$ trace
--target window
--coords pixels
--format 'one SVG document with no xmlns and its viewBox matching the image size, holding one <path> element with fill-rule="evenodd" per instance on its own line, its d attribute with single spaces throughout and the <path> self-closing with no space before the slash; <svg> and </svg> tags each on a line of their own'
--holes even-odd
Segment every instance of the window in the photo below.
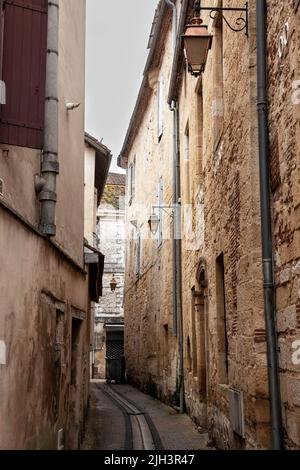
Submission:
<svg viewBox="0 0 300 470">
<path fill-rule="evenodd" d="M 163 182 L 162 178 L 160 178 L 158 186 L 158 193 L 157 197 L 158 201 L 159 221 L 159 226 L 158 230 L 157 235 L 158 246 L 161 246 L 163 239 L 163 208 L 162 210 L 164 196 L 163 195 Z"/>
<path fill-rule="evenodd" d="M 4 3 L 4 14 L 2 40 L 1 75 L 0 79 L 4 82 L 6 90 L 6 104 L 1 104 L 0 120 L 0 142 L 7 144 L 39 149 L 43 148 L 44 118 L 46 66 L 47 30 L 47 0 L 9 0 Z"/>
<path fill-rule="evenodd" d="M 60 311 L 61 310 L 56 309 L 56 323 L 55 342 L 55 347 L 56 351 L 61 351 L 64 345 L 64 312 Z"/>
<path fill-rule="evenodd" d="M 194 376 L 196 372 L 199 382 L 199 393 L 203 402 L 207 401 L 207 369 L 208 353 L 206 345 L 207 341 L 207 321 L 206 298 L 205 290 L 206 288 L 206 276 L 202 261 L 201 261 L 198 268 L 197 277 L 197 285 L 192 291 L 192 323 L 193 333 L 195 330 L 195 335 L 193 339 L 196 349 L 196 354 L 194 360 L 195 361 Z"/>
<path fill-rule="evenodd" d="M 142 248 L 142 243 L 141 234 L 138 234 L 137 241 L 137 246 L 136 263 L 136 276 L 139 277 L 140 277 L 141 273 L 141 266 Z"/>
<path fill-rule="evenodd" d="M 216 291 L 217 313 L 217 322 L 218 344 L 218 361 L 219 383 L 222 384 L 228 384 L 228 341 L 227 330 L 226 307 L 225 284 L 225 280 L 224 257 L 223 253 L 216 259 Z"/>
<path fill-rule="evenodd" d="M 163 117 L 164 106 L 163 87 L 163 81 L 159 79 L 158 84 L 158 138 L 159 142 L 162 137 L 164 130 L 164 121 Z"/>
<path fill-rule="evenodd" d="M 80 377 L 81 369 L 82 347 L 82 321 L 76 318 L 72 318 L 71 346 L 71 386 L 73 386 L 71 393 L 73 400 L 75 400 L 76 392 Z"/>
<path fill-rule="evenodd" d="M 135 196 L 135 168 L 136 162 L 135 157 L 133 163 L 130 164 L 128 170 L 128 190 L 129 204 L 131 204 Z"/>
<path fill-rule="evenodd" d="M 185 202 L 186 204 L 190 204 L 191 191 L 190 188 L 190 138 L 189 127 L 189 123 L 187 123 L 184 139 L 185 146 L 184 151 L 184 165 L 185 187 Z"/>
<path fill-rule="evenodd" d="M 169 335 L 168 324 L 164 324 L 163 326 L 164 346 L 163 363 L 163 367 L 166 372 L 168 370 L 169 360 L 169 350 L 170 352 L 169 345 Z"/>
<path fill-rule="evenodd" d="M 189 373 L 192 371 L 192 359 L 191 348 L 190 339 L 188 335 L 187 342 L 187 369 Z"/>
<path fill-rule="evenodd" d="M 6 345 L 4 341 L 0 340 L 0 365 L 6 365 Z"/>
<path fill-rule="evenodd" d="M 192 342 L 193 362 L 192 360 L 193 366 L 193 375 L 194 377 L 198 377 L 198 360 L 197 355 L 198 351 L 197 332 L 197 326 L 196 321 L 197 323 L 196 310 L 196 300 L 195 289 L 192 289 L 192 301 L 191 316 Z"/>
<path fill-rule="evenodd" d="M 128 273 L 129 271 L 129 276 L 131 276 L 132 270 L 132 262 L 134 254 L 134 232 L 132 229 L 130 236 L 129 250 L 128 257 L 129 255 L 129 260 L 128 265 L 129 263 L 129 268 Z"/>
<path fill-rule="evenodd" d="M 204 157 L 204 144 L 203 139 L 204 141 L 203 130 L 204 123 L 203 100 L 203 89 L 202 76 L 198 83 L 196 90 L 196 125 L 197 159 L 196 166 L 197 170 L 197 174 L 201 177 L 205 166 Z"/>
</svg>

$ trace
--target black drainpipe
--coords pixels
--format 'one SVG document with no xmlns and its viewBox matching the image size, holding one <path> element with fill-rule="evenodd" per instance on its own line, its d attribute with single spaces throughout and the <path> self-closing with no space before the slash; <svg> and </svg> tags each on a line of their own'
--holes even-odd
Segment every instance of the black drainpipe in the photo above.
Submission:
<svg viewBox="0 0 300 470">
<path fill-rule="evenodd" d="M 269 388 L 273 450 L 283 450 L 282 420 L 281 403 L 280 385 L 278 361 L 278 350 L 276 320 L 275 293 L 272 235 L 272 223 L 270 197 L 269 168 L 269 147 L 268 114 L 267 73 L 267 5 L 266 0 L 256 0 L 257 32 L 257 62 L 258 100 L 257 104 L 258 110 L 259 136 L 260 180 L 261 212 L 262 234 L 263 267 L 264 285 L 264 302 L 267 342 Z"/>
</svg>

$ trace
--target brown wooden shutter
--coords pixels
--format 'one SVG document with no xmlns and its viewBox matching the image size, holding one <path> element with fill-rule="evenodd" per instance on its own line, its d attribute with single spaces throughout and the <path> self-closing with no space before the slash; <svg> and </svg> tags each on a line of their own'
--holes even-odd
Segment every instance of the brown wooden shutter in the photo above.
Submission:
<svg viewBox="0 0 300 470">
<path fill-rule="evenodd" d="M 3 59 L 2 78 L 6 85 L 6 105 L 1 105 L 0 142 L 12 145 L 41 149 L 43 144 L 46 64 L 47 30 L 47 0 L 4 0 L 4 7 Z"/>
</svg>

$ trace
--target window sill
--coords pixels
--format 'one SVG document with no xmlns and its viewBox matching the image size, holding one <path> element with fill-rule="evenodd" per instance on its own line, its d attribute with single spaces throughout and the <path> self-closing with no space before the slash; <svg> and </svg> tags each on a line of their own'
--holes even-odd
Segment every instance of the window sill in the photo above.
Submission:
<svg viewBox="0 0 300 470">
<path fill-rule="evenodd" d="M 228 392 L 230 387 L 229 386 L 228 384 L 219 384 L 219 389 L 223 392 Z"/>
</svg>

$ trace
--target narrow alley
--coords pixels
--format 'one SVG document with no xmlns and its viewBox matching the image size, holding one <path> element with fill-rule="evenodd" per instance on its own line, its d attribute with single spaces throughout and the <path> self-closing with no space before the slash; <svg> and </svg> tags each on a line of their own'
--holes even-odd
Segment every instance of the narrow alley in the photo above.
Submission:
<svg viewBox="0 0 300 470">
<path fill-rule="evenodd" d="M 108 384 L 100 380 L 94 380 L 91 385 L 90 403 L 84 437 L 81 449 L 86 450 L 189 450 L 211 450 L 207 433 L 194 425 L 187 415 L 180 414 L 172 408 L 126 384 Z"/>
<path fill-rule="evenodd" d="M 106 458 L 107 452 L 120 455 L 183 455 L 194 454 L 194 465 L 232 450 L 247 453 L 300 449 L 300 0 L 64 0 L 0 0 L 0 463 L 2 451 L 58 451 L 60 460 L 76 454 Z"/>
</svg>

